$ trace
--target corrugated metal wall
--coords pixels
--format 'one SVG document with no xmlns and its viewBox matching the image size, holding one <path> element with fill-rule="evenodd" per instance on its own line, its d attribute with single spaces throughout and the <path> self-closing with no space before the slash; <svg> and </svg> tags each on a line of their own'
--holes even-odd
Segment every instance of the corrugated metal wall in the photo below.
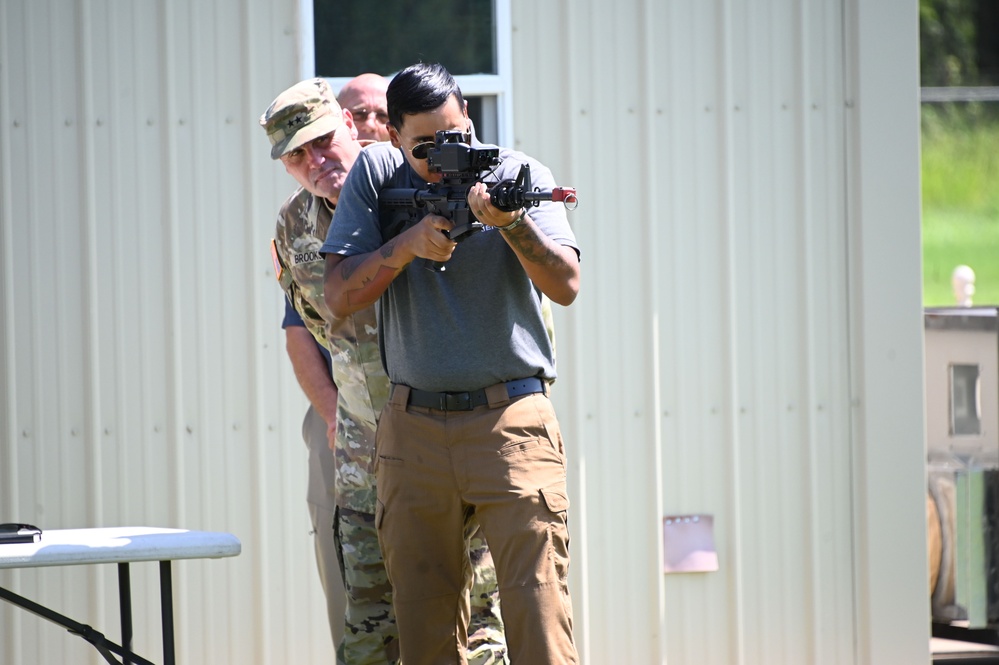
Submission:
<svg viewBox="0 0 999 665">
<path fill-rule="evenodd" d="M 3 147 L 0 228 L 0 363 L 2 367 L 0 521 L 25 520 L 46 528 L 140 524 L 233 532 L 244 543 L 241 556 L 230 560 L 175 563 L 179 663 L 332 662 L 332 650 L 312 554 L 305 498 L 306 456 L 299 429 L 306 404 L 289 369 L 279 325 L 283 307 L 266 248 L 278 206 L 295 184 L 267 155 L 267 141 L 255 120 L 277 92 L 297 75 L 295 4 L 242 0 L 212 2 L 17 0 L 0 3 L 0 141 Z M 0 581 L 117 637 L 116 570 L 104 567 L 3 572 Z M 52 625 L 3 602 L 0 606 L 0 663 L 47 665 L 99 661 L 93 648 Z M 155 565 L 135 567 L 136 651 L 161 661 Z"/>
<path fill-rule="evenodd" d="M 583 249 L 584 285 L 572 309 L 557 311 L 564 382 L 554 392 L 570 444 L 575 528 L 573 586 L 583 651 L 588 663 L 879 663 L 928 661 L 924 552 L 920 547 L 922 460 L 919 363 L 917 48 L 914 5 L 881 2 L 881 15 L 864 16 L 855 4 L 792 0 L 688 2 L 643 1 L 609 4 L 600 2 L 514 3 L 514 99 L 517 145 L 551 163 L 558 178 L 579 188 L 581 204 L 572 218 Z M 886 544 L 859 530 L 869 511 L 856 487 L 868 474 L 864 412 L 893 399 L 910 408 L 908 421 L 891 424 L 900 440 L 883 442 L 913 474 L 902 481 L 903 510 L 891 513 L 907 542 L 882 548 L 892 573 L 911 577 L 893 580 L 881 625 L 903 627 L 891 660 L 884 660 L 884 635 L 869 635 L 868 548 Z M 896 156 L 898 190 L 884 193 L 851 151 L 861 132 L 857 95 L 867 71 L 895 73 L 904 96 L 871 88 L 864 100 L 869 108 L 903 109 L 883 147 Z M 662 516 L 712 513 L 721 566 L 716 573 L 662 575 Z M 885 368 L 904 384 L 871 396 L 859 386 L 881 361 L 871 358 L 861 304 L 883 292 L 899 304 L 879 334 L 894 335 L 906 362 Z M 861 191 L 911 217 L 902 223 L 870 215 L 855 199 Z M 863 280 L 867 261 L 883 265 L 885 285 Z M 895 247 L 865 237 L 900 231 Z M 892 466 L 872 471 L 871 486 L 882 485 Z M 870 34 L 860 55 L 859 25 L 867 21 Z"/>
<path fill-rule="evenodd" d="M 681 2 L 512 1 L 516 144 L 551 165 L 560 181 L 579 187 L 581 206 L 571 214 L 584 254 L 583 290 L 576 304 L 558 313 L 561 379 L 554 394 L 570 448 L 573 535 L 573 589 L 580 646 L 586 663 L 823 664 L 926 662 L 925 587 L 921 407 L 915 3 L 800 0 Z M 280 301 L 265 249 L 276 209 L 293 183 L 266 155 L 256 116 L 299 72 L 298 1 L 16 0 L 0 4 L 0 521 L 25 519 L 47 527 L 142 524 L 231 531 L 244 542 L 237 559 L 175 564 L 179 663 L 332 662 L 304 505 L 305 455 L 298 428 L 305 404 L 288 366 L 278 325 Z M 114 568 L 0 572 L 0 582 L 117 635 Z M 100 662 L 84 642 L 26 613 L 0 603 L 0 663 Z M 662 575 L 662 516 L 713 513 L 721 567 L 717 573 Z M 155 574 L 136 570 L 137 650 L 159 661 Z"/>
</svg>

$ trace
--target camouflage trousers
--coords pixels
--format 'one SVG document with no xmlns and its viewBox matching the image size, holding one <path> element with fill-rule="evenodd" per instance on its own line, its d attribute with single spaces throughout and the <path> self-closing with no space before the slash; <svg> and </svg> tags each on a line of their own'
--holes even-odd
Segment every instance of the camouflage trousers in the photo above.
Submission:
<svg viewBox="0 0 999 665">
<path fill-rule="evenodd" d="M 492 557 L 477 522 L 473 517 L 466 527 L 466 541 L 468 545 L 469 559 L 472 569 L 472 585 L 469 593 L 470 609 L 470 618 L 468 628 L 468 645 L 466 657 L 470 665 L 500 665 L 508 662 L 505 637 L 501 615 L 497 579 Z"/>
<path fill-rule="evenodd" d="M 337 649 L 337 665 L 379 665 L 399 663 L 399 637 L 391 601 L 391 590 L 374 527 L 374 515 L 337 507 L 334 529 L 338 555 L 347 598 L 344 636 Z"/>
<path fill-rule="evenodd" d="M 394 665 L 399 663 L 399 638 L 391 603 L 391 589 L 378 543 L 373 514 L 338 508 L 334 529 L 347 598 L 344 638 L 337 649 L 337 665 Z M 466 534 L 474 582 L 469 592 L 470 610 L 467 658 L 469 665 L 500 665 L 506 662 L 506 650 L 495 571 L 491 555 L 474 519 Z"/>
</svg>

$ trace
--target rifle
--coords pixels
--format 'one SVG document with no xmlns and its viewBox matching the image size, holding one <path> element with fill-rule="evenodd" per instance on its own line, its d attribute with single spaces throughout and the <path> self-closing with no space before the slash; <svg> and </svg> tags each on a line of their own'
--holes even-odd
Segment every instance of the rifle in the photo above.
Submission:
<svg viewBox="0 0 999 665">
<path fill-rule="evenodd" d="M 423 209 L 451 220 L 454 224 L 452 230 L 443 232 L 452 240 L 459 242 L 485 227 L 475 217 L 467 204 L 467 194 L 471 187 L 485 178 L 500 161 L 498 148 L 474 148 L 467 143 L 468 135 L 459 131 L 438 131 L 435 136 L 435 146 L 428 151 L 428 170 L 432 173 L 442 173 L 442 181 L 428 184 L 427 189 L 392 188 L 383 190 L 379 195 L 380 206 L 395 208 L 412 208 Z M 571 211 L 579 204 L 573 187 L 556 187 L 549 191 L 531 187 L 530 164 L 524 163 L 516 179 L 508 179 L 497 182 L 488 182 L 491 202 L 495 207 L 506 212 L 537 206 L 543 201 L 560 201 Z M 431 270 L 444 271 L 444 264 L 434 262 L 429 266 Z"/>
</svg>

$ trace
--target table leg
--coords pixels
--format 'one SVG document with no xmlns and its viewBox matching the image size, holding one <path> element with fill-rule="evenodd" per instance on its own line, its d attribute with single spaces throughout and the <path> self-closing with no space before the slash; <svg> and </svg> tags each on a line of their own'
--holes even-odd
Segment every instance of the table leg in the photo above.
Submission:
<svg viewBox="0 0 999 665">
<path fill-rule="evenodd" d="M 163 632 L 164 665 L 175 665 L 174 636 L 174 630 L 172 600 L 172 582 L 171 561 L 160 561 L 161 595 L 161 608 Z"/>
<path fill-rule="evenodd" d="M 129 565 L 126 561 L 118 564 L 119 592 L 119 601 L 121 625 L 121 645 L 126 652 L 123 658 L 123 665 L 130 665 L 133 661 L 130 656 L 132 649 L 133 632 Z"/>
<path fill-rule="evenodd" d="M 114 657 L 115 654 L 124 658 L 130 651 L 108 640 L 103 634 L 89 626 L 76 621 L 0 586 L 0 598 L 20 607 L 65 628 L 71 633 L 79 636 L 94 646 L 105 660 L 111 664 L 116 665 L 120 662 Z M 138 665 L 154 665 L 151 661 L 131 653 L 131 663 Z"/>
</svg>

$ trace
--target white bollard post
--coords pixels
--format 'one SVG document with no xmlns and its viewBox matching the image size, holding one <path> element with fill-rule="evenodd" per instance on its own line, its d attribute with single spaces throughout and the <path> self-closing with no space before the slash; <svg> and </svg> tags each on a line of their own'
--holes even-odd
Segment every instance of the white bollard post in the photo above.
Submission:
<svg viewBox="0 0 999 665">
<path fill-rule="evenodd" d="M 975 273 L 968 265 L 959 265 L 953 270 L 951 279 L 953 292 L 958 305 L 962 307 L 972 307 L 972 300 L 975 290 Z"/>
</svg>

